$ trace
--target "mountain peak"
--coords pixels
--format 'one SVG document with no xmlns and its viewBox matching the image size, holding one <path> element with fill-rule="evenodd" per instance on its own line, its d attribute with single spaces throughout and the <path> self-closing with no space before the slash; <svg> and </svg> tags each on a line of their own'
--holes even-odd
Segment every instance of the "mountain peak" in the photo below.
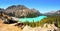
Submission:
<svg viewBox="0 0 60 31">
<path fill-rule="evenodd" d="M 9 6 L 5 11 L 5 13 L 6 13 L 13 16 L 19 17 L 35 17 L 40 15 L 40 12 L 35 9 L 30 9 L 23 5 L 11 5 L 13 6 Z M 32 15 L 33 16 L 31 16 L 31 15 Z"/>
<path fill-rule="evenodd" d="M 9 6 L 7 9 L 19 8 L 20 9 L 26 9 L 27 7 L 23 5 L 11 5 L 13 6 Z"/>
</svg>

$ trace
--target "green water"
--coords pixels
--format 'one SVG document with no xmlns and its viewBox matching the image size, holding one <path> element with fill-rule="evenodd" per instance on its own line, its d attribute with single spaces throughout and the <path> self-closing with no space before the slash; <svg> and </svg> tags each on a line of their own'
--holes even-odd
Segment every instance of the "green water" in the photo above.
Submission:
<svg viewBox="0 0 60 31">
<path fill-rule="evenodd" d="M 39 17 L 31 18 L 20 18 L 19 20 L 20 22 L 24 22 L 28 21 L 29 22 L 33 22 L 34 19 L 34 22 L 40 21 L 48 16 L 37 16 Z"/>
</svg>

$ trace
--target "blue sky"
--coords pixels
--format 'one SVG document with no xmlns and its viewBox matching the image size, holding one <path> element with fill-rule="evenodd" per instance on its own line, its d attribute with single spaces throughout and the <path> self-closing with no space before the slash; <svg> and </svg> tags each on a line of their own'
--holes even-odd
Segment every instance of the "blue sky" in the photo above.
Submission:
<svg viewBox="0 0 60 31">
<path fill-rule="evenodd" d="M 21 5 L 19 4 L 24 5 L 29 8 L 34 8 L 38 10 L 42 13 L 47 13 L 45 12 L 53 11 L 60 10 L 60 0 L 0 0 L 0 8 L 7 8 L 8 6 L 15 5 Z"/>
</svg>

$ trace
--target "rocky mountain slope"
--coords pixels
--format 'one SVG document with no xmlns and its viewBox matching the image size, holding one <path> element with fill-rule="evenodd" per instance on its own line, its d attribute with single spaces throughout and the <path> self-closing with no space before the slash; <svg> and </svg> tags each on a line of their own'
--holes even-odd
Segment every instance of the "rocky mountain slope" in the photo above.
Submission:
<svg viewBox="0 0 60 31">
<path fill-rule="evenodd" d="M 60 10 L 56 10 L 58 11 L 52 11 L 44 14 L 47 15 L 60 15 Z"/>
<path fill-rule="evenodd" d="M 18 17 L 35 17 L 40 15 L 40 12 L 38 10 L 34 9 L 30 9 L 23 5 L 13 5 L 11 6 L 10 6 L 3 11 L 5 13 L 11 16 Z"/>
</svg>

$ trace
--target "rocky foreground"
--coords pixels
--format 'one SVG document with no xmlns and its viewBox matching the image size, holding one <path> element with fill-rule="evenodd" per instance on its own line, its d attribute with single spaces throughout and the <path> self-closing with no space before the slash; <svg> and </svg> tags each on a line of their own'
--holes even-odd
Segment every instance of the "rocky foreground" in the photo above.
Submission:
<svg viewBox="0 0 60 31">
<path fill-rule="evenodd" d="M 12 26 L 11 24 L 3 24 L 3 22 L 0 18 L 0 31 L 22 31 L 22 29 L 16 26 Z"/>
<path fill-rule="evenodd" d="M 23 31 L 60 31 L 60 29 L 55 26 L 53 25 L 55 24 L 44 24 L 44 26 L 43 27 L 39 26 L 41 27 L 37 27 L 33 28 L 27 25 L 23 28 Z"/>
<path fill-rule="evenodd" d="M 0 20 L 0 31 L 60 31 L 60 29 L 53 24 L 47 24 L 47 23 L 42 26 L 36 27 L 33 28 L 27 25 L 22 28 L 24 29 L 21 29 L 21 27 L 17 25 L 16 27 L 15 24 L 16 23 L 10 24 L 6 24 L 2 23 L 4 22 L 1 18 Z M 21 25 L 21 24 L 20 23 L 20 25 Z"/>
<path fill-rule="evenodd" d="M 59 27 L 58 29 L 54 24 L 44 24 L 41 28 L 41 26 L 33 28 L 27 25 L 23 27 L 25 28 L 21 29 L 21 27 L 15 26 L 13 25 L 15 24 L 4 24 L 2 20 L 0 18 L 0 31 L 60 31 Z"/>
</svg>

